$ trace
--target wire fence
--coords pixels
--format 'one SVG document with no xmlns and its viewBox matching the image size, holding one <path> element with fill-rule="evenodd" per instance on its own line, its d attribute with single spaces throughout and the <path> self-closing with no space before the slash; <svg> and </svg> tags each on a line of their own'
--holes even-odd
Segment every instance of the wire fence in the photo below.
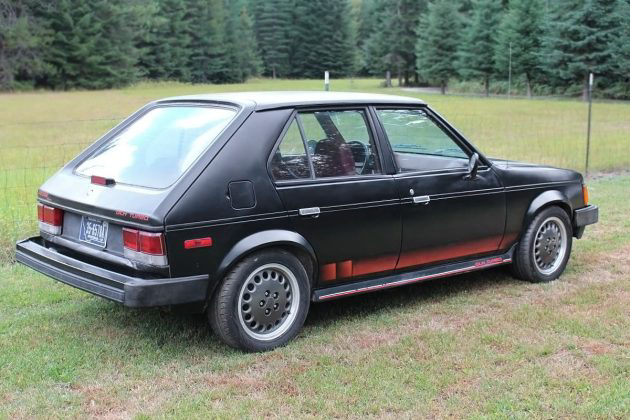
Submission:
<svg viewBox="0 0 630 420">
<path fill-rule="evenodd" d="M 430 101 L 448 120 L 482 150 L 487 156 L 547 164 L 584 171 L 586 148 L 586 105 L 574 101 L 565 103 L 559 102 L 548 105 L 543 101 L 514 100 L 510 101 L 477 101 L 465 100 L 441 104 L 438 96 Z M 13 261 L 15 243 L 18 239 L 37 234 L 36 197 L 38 187 L 50 176 L 102 134 L 119 122 L 122 118 L 113 118 L 65 121 L 35 121 L 0 124 L 0 263 Z M 590 166 L 590 172 L 612 171 L 630 168 L 630 103 L 595 103 L 593 109 Z"/>
</svg>

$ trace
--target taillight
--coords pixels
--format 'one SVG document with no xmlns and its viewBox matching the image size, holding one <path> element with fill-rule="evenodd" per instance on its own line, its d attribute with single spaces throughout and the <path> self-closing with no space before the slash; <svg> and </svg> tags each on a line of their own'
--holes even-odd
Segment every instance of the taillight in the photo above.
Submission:
<svg viewBox="0 0 630 420">
<path fill-rule="evenodd" d="M 61 234 L 62 230 L 63 220 L 63 210 L 42 204 L 38 202 L 37 207 L 39 225 L 40 231 L 46 232 L 50 234 L 57 235 Z"/>
<path fill-rule="evenodd" d="M 134 229 L 127 228 L 123 228 L 123 244 L 125 257 L 145 264 L 157 266 L 166 266 L 167 262 L 165 242 L 163 233 L 158 233 L 146 232 Z"/>
<path fill-rule="evenodd" d="M 588 205 L 589 200 L 589 196 L 588 189 L 586 185 L 583 185 L 582 189 L 583 191 L 583 198 L 584 206 Z"/>
</svg>

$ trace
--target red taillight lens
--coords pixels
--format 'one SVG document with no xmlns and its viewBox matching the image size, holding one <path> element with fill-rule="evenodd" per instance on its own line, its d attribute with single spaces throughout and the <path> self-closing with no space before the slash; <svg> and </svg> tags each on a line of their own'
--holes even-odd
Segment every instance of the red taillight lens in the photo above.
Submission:
<svg viewBox="0 0 630 420">
<path fill-rule="evenodd" d="M 139 231 L 139 238 L 140 252 L 143 253 L 153 255 L 164 255 L 164 242 L 162 233 L 151 233 Z"/>
<path fill-rule="evenodd" d="M 63 210 L 55 208 L 38 203 L 38 221 L 54 226 L 61 226 L 63 222 Z"/>
<path fill-rule="evenodd" d="M 40 230 L 56 235 L 61 233 L 61 230 L 63 222 L 63 210 L 38 203 L 37 206 L 37 210 Z"/>
<path fill-rule="evenodd" d="M 150 265 L 163 266 L 167 265 L 165 242 L 163 233 L 156 233 L 146 232 L 128 228 L 123 228 L 123 236 L 124 254 L 127 258 Z"/>
<path fill-rule="evenodd" d="M 139 251 L 139 234 L 138 230 L 126 228 L 123 228 L 123 243 L 124 247 L 133 251 Z"/>
</svg>

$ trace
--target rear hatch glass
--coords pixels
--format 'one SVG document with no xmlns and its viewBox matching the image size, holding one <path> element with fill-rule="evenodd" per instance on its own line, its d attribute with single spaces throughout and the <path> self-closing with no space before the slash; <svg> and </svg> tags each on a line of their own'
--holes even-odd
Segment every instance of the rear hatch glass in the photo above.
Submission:
<svg viewBox="0 0 630 420">
<path fill-rule="evenodd" d="M 205 106 L 179 106 L 163 106 L 151 109 L 138 118 L 103 144 L 77 166 L 75 170 L 76 174 L 86 176 L 98 176 L 113 179 L 117 183 L 160 189 L 170 187 L 199 157 L 217 138 L 222 131 L 227 127 L 236 114 L 236 110 L 228 108 Z"/>
</svg>

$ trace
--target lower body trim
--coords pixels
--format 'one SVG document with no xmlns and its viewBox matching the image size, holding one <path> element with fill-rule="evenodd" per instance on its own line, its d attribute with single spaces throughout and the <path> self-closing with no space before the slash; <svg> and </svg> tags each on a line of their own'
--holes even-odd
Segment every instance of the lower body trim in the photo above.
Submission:
<svg viewBox="0 0 630 420">
<path fill-rule="evenodd" d="M 401 274 L 397 274 L 375 279 L 368 280 L 316 290 L 313 294 L 312 301 L 322 301 L 340 298 L 346 296 L 371 292 L 379 290 L 401 286 L 433 279 L 461 274 L 505 264 L 511 263 L 514 247 L 507 252 L 499 255 L 440 265 Z"/>
</svg>

